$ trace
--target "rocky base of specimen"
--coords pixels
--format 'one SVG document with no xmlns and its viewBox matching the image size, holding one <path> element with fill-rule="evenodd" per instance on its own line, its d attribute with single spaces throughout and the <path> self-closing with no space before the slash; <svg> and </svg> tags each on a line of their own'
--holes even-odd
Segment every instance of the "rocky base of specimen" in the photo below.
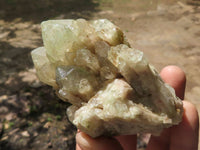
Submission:
<svg viewBox="0 0 200 150">
<path fill-rule="evenodd" d="M 163 82 L 156 70 L 148 62 L 141 51 L 131 48 L 122 31 L 116 26 L 106 19 L 102 19 L 88 22 L 82 18 L 77 20 L 50 20 L 42 23 L 42 33 L 44 46 L 36 49 L 32 51 L 32 57 L 39 79 L 43 82 L 51 86 L 55 89 L 57 94 L 62 100 L 70 102 L 72 105 L 66 110 L 70 121 L 80 129 L 93 137 L 97 137 L 103 135 L 119 135 L 126 134 L 147 133 L 158 134 L 165 128 L 179 123 L 182 118 L 183 109 L 181 100 L 176 96 L 173 88 Z"/>
</svg>

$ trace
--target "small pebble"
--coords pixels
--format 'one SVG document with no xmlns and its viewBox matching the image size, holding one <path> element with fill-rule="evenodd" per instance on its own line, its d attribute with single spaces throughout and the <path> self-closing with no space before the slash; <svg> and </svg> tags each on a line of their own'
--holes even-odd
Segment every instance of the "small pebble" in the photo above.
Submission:
<svg viewBox="0 0 200 150">
<path fill-rule="evenodd" d="M 21 134 L 23 135 L 21 136 L 28 137 L 31 135 L 27 132 L 29 131 L 23 131 Z"/>
</svg>

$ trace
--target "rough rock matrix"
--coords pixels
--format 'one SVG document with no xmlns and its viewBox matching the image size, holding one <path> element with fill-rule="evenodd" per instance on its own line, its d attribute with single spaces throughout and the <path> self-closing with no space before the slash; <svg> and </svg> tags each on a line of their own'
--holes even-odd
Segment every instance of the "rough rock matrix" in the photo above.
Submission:
<svg viewBox="0 0 200 150">
<path fill-rule="evenodd" d="M 66 110 L 70 121 L 81 130 L 93 137 L 97 137 L 101 135 L 117 135 L 143 133 L 159 134 L 163 129 L 179 123 L 182 118 L 183 109 L 181 100 L 175 94 L 174 89 L 162 81 L 159 75 L 153 66 L 149 64 L 141 51 L 130 47 L 123 33 L 119 28 L 109 21 L 105 19 L 94 20 L 89 22 L 83 19 L 76 20 L 52 20 L 41 22 L 44 47 L 40 47 L 32 51 L 32 57 L 39 79 L 43 82 L 51 86 L 55 89 L 58 96 L 63 100 L 73 104 Z"/>
</svg>

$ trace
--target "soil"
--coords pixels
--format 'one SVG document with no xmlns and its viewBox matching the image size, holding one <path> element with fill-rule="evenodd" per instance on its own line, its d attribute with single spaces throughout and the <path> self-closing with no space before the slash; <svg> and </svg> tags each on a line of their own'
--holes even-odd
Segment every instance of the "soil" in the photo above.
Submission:
<svg viewBox="0 0 200 150">
<path fill-rule="evenodd" d="M 25 0 L 1 0 L 0 3 L 0 150 L 35 150 L 40 149 L 45 150 L 49 149 L 58 150 L 71 150 L 75 149 L 75 141 L 74 137 L 77 129 L 68 121 L 65 111 L 69 104 L 63 102 L 56 97 L 52 88 L 39 82 L 35 74 L 35 70 L 30 55 L 31 50 L 43 45 L 41 35 L 40 23 L 44 20 L 51 19 L 71 19 L 81 18 L 92 19 L 105 18 L 109 19 L 119 26 L 124 31 L 132 46 L 143 51 L 149 60 L 159 71 L 166 65 L 176 65 L 180 67 L 185 71 L 187 78 L 187 85 L 185 98 L 195 104 L 199 112 L 200 110 L 200 66 L 200 4 L 198 0 L 182 1 L 168 0 L 154 0 L 150 1 L 140 0 L 124 0 L 123 2 L 119 0 L 84 0 L 80 1 L 76 0 L 43 0 L 39 1 Z M 148 136 L 141 135 L 141 141 L 138 141 L 138 148 L 142 150 L 145 146 L 145 142 Z"/>
</svg>

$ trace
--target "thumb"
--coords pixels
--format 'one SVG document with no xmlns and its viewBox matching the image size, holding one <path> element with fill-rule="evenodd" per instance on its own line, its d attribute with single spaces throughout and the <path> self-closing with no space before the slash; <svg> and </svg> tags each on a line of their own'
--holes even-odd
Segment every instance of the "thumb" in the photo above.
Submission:
<svg viewBox="0 0 200 150">
<path fill-rule="evenodd" d="M 77 150 L 123 150 L 123 149 L 120 144 L 117 140 L 113 138 L 105 137 L 92 138 L 88 135 L 82 132 L 78 132 L 80 133 L 77 133 L 76 138 L 77 146 Z"/>
</svg>

